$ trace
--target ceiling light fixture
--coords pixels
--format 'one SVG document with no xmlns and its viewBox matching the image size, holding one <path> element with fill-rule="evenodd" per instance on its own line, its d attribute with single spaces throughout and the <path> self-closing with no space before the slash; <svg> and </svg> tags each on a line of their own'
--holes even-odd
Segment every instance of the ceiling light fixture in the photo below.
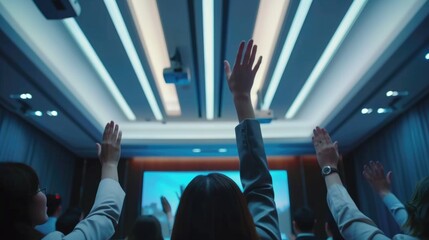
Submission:
<svg viewBox="0 0 429 240">
<path fill-rule="evenodd" d="M 209 120 L 213 120 L 214 116 L 214 0 L 203 0 L 202 3 L 203 27 L 204 54 L 204 60 L 205 82 L 206 118 Z"/>
<path fill-rule="evenodd" d="M 128 3 L 133 19 L 138 31 L 142 45 L 145 51 L 153 77 L 154 77 L 159 94 L 166 113 L 169 116 L 181 116 L 181 108 L 176 88 L 174 84 L 166 84 L 163 74 L 163 70 L 171 67 L 170 59 L 165 41 L 165 37 L 156 0 L 130 0 Z M 115 0 L 108 4 L 116 5 Z M 141 63 L 137 63 L 139 68 L 142 69 Z M 127 39 L 126 44 L 132 44 Z M 105 1 L 107 6 L 109 1 Z M 115 10 L 115 12 L 119 12 L 119 10 Z M 130 50 L 134 52 L 136 50 Z M 123 43 L 125 45 L 124 40 Z"/>
<path fill-rule="evenodd" d="M 151 87 L 147 78 L 147 76 L 143 69 L 140 59 L 133 44 L 130 36 L 123 19 L 118 6 L 115 0 L 104 0 L 104 2 L 118 34 L 124 47 L 133 68 L 140 83 L 146 97 L 149 103 L 151 109 L 154 115 L 156 120 L 163 120 L 163 117 Z"/>
<path fill-rule="evenodd" d="M 291 106 L 286 113 L 285 118 L 290 119 L 294 117 L 304 102 L 308 95 L 327 66 L 333 57 L 349 31 L 358 17 L 368 0 L 354 0 L 349 9 L 340 24 L 313 70 L 295 99 Z"/>
<path fill-rule="evenodd" d="M 284 72 L 287 65 L 293 49 L 307 15 L 312 3 L 312 0 L 304 0 L 300 2 L 292 23 L 286 39 L 276 65 L 265 95 L 262 105 L 262 109 L 268 110 L 271 104 L 276 92 Z M 270 17 L 266 17 L 266 19 L 272 19 Z M 268 4 L 273 5 L 270 1 Z M 285 8 L 285 13 L 288 8 Z M 270 14 L 268 11 L 267 16 Z M 276 46 L 273 43 L 272 46 Z"/>
<path fill-rule="evenodd" d="M 409 92 L 408 94 L 408 91 L 393 91 L 391 90 L 386 92 L 386 97 L 401 97 L 408 96 Z"/>
<path fill-rule="evenodd" d="M 378 114 L 389 113 L 393 112 L 393 109 L 391 108 L 378 108 L 377 111 Z"/>
<path fill-rule="evenodd" d="M 196 153 L 200 153 L 201 151 L 201 149 L 199 148 L 196 148 L 192 149 L 192 152 Z"/>
<path fill-rule="evenodd" d="M 264 56 L 264 63 L 261 65 L 255 78 L 251 94 L 252 103 L 255 108 L 259 106 L 256 104 L 262 101 L 261 96 L 257 94 L 263 87 L 264 83 L 273 53 L 278 40 L 290 1 L 286 0 L 278 1 L 265 0 L 259 2 L 259 5 L 255 25 L 253 32 L 253 39 L 258 47 L 258 55 Z M 299 4 L 302 5 L 311 4 L 312 0 L 304 0 Z M 263 109 L 268 110 L 269 104 Z M 288 38 L 292 34 L 288 33 Z M 293 47 L 292 44 L 290 51 Z M 279 58 L 279 62 L 280 60 L 282 57 Z"/>
<path fill-rule="evenodd" d="M 20 98 L 24 100 L 27 99 L 32 99 L 32 95 L 29 93 L 22 93 L 24 94 L 20 94 Z"/>
<path fill-rule="evenodd" d="M 40 111 L 34 111 L 34 115 L 40 117 L 44 114 Z"/>
<path fill-rule="evenodd" d="M 428 60 L 429 60 L 429 54 L 428 52 L 425 56 L 425 59 Z"/>
<path fill-rule="evenodd" d="M 398 92 L 396 91 L 389 91 L 385 93 L 387 94 L 386 95 L 387 97 L 398 96 Z"/>
<path fill-rule="evenodd" d="M 218 151 L 220 153 L 226 153 L 227 151 L 227 149 L 225 148 L 219 148 Z"/>
<path fill-rule="evenodd" d="M 58 112 L 54 110 L 50 111 L 48 111 L 45 113 L 49 116 L 55 117 L 58 116 Z"/>
<path fill-rule="evenodd" d="M 373 109 L 372 111 L 372 108 L 362 108 L 361 113 L 364 114 L 368 114 L 372 113 Z"/>
<path fill-rule="evenodd" d="M 127 103 L 122 95 L 108 72 L 83 32 L 77 23 L 74 18 L 63 19 L 63 23 L 72 36 L 88 59 L 91 63 L 99 76 L 110 92 L 113 96 L 115 100 L 127 118 L 132 121 L 137 120 L 135 115 Z"/>
</svg>

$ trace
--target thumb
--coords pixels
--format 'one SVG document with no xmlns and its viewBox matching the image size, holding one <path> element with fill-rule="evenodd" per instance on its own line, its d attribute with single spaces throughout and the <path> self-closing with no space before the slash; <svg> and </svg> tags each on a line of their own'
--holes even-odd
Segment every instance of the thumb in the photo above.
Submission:
<svg viewBox="0 0 429 240">
<path fill-rule="evenodd" d="M 333 144 L 335 149 L 336 149 L 337 152 L 338 150 L 338 143 L 336 140 Z"/>
<path fill-rule="evenodd" d="M 386 176 L 387 183 L 390 185 L 391 184 L 392 172 L 393 171 L 389 171 Z"/>
<path fill-rule="evenodd" d="M 97 156 L 100 156 L 101 154 L 101 145 L 98 143 L 96 143 L 97 152 Z"/>
<path fill-rule="evenodd" d="M 231 75 L 231 70 L 229 62 L 226 60 L 224 62 L 224 67 L 227 79 L 229 80 L 229 79 Z"/>
</svg>

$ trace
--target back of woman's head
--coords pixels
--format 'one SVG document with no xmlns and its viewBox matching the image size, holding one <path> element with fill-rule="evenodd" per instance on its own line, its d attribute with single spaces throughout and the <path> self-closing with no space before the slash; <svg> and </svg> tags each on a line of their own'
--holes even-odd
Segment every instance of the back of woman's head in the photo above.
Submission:
<svg viewBox="0 0 429 240">
<path fill-rule="evenodd" d="M 206 176 L 201 175 L 194 178 L 185 189 L 181 197 L 176 216 L 171 239 L 174 240 L 187 240 L 198 239 L 213 240 L 224 239 L 249 240 L 258 239 L 255 227 L 245 199 L 237 185 L 229 178 L 223 174 L 213 173 Z"/>
<path fill-rule="evenodd" d="M 162 235 L 162 231 L 160 223 L 157 218 L 156 218 L 152 215 L 144 215 L 146 216 L 141 216 L 137 218 L 133 227 L 132 232 L 129 237 L 128 239 L 131 240 L 142 240 L 140 239 L 149 240 L 161 240 L 163 239 Z"/>
<path fill-rule="evenodd" d="M 409 229 L 411 234 L 422 239 L 429 239 L 429 181 L 429 177 L 425 177 L 424 179 L 419 182 L 416 186 L 415 190 L 410 201 L 406 204 L 406 208 L 409 216 L 407 221 L 405 227 Z"/>
<path fill-rule="evenodd" d="M 34 170 L 30 166 L 20 163 L 4 162 L 0 164 L 0 227 L 1 229 L 0 234 L 3 236 L 10 234 L 15 234 L 14 239 L 18 239 L 20 234 L 39 235 L 37 231 L 33 230 L 31 223 L 30 209 L 32 205 L 33 197 L 37 193 L 39 185 L 39 180 Z"/>
</svg>

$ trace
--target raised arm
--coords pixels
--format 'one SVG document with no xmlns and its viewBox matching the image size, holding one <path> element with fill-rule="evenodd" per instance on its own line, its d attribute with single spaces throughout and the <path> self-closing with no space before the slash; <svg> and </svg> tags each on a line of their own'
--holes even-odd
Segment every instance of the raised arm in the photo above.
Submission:
<svg viewBox="0 0 429 240">
<path fill-rule="evenodd" d="M 374 190 L 380 197 L 385 205 L 389 210 L 398 225 L 406 232 L 408 231 L 403 227 L 408 218 L 408 214 L 404 206 L 391 191 L 391 180 L 392 172 L 390 171 L 385 175 L 384 166 L 379 162 L 374 162 L 372 161 L 368 164 L 364 165 L 363 175 L 368 182 Z"/>
<path fill-rule="evenodd" d="M 112 121 L 105 126 L 101 144 L 97 143 L 98 154 L 102 167 L 101 179 L 93 206 L 90 212 L 86 218 L 79 222 L 72 232 L 65 236 L 59 232 L 54 232 L 48 235 L 43 239 L 62 239 L 73 240 L 80 239 L 84 240 L 95 239 L 110 239 L 114 233 L 120 216 L 125 196 L 125 194 L 118 182 L 117 166 L 120 158 L 121 146 L 121 131 L 119 131 L 119 127 Z"/>
<path fill-rule="evenodd" d="M 253 218 L 257 232 L 261 239 L 280 239 L 280 234 L 278 222 L 278 215 L 274 200 L 274 195 L 271 176 L 269 172 L 259 123 L 255 118 L 254 111 L 251 103 L 250 92 L 254 79 L 263 57 L 259 57 L 255 66 L 253 67 L 256 55 L 257 46 L 250 39 L 243 57 L 243 52 L 245 48 L 245 44 L 243 41 L 240 45 L 232 72 L 229 63 L 225 60 L 225 70 L 227 77 L 228 85 L 233 97 L 238 119 L 240 123 L 236 128 L 236 138 L 240 161 L 240 175 L 245 197 L 247 201 L 249 210 Z"/>
<path fill-rule="evenodd" d="M 318 127 L 313 130 L 313 136 L 312 140 L 316 152 L 318 163 L 322 170 L 327 188 L 327 199 L 328 205 L 333 216 L 344 239 L 375 239 L 379 240 L 390 239 L 383 235 L 382 231 L 378 229 L 374 222 L 362 213 L 359 210 L 344 187 L 338 173 L 337 168 L 339 159 L 338 146 L 337 142 L 332 142 L 328 132 L 324 129 Z"/>
</svg>

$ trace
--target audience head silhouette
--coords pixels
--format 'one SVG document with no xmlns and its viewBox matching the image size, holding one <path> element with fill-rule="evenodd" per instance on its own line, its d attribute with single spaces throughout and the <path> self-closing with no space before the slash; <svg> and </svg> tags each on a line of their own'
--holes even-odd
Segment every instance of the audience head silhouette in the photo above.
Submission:
<svg viewBox="0 0 429 240">
<path fill-rule="evenodd" d="M 212 173 L 205 176 L 201 175 L 197 176 L 188 184 L 181 197 L 176 216 L 171 238 L 173 240 L 186 240 L 199 239 L 216 240 L 225 239 L 248 240 L 259 239 L 250 213 L 244 196 L 235 182 L 223 174 L 216 173 Z"/>
<path fill-rule="evenodd" d="M 59 216 L 59 215 L 61 211 L 61 198 L 59 194 L 48 194 L 46 195 L 47 201 L 47 214 L 49 217 L 54 216 Z"/>
<path fill-rule="evenodd" d="M 39 239 L 44 235 L 34 229 L 35 225 L 43 224 L 48 218 L 46 211 L 46 197 L 44 193 L 40 191 L 38 177 L 36 173 L 31 167 L 21 163 L 3 162 L 0 166 L 0 239 Z"/>
<path fill-rule="evenodd" d="M 150 240 L 161 240 L 163 239 L 161 227 L 160 223 L 157 218 L 151 215 L 145 215 L 137 218 L 135 222 L 132 230 L 132 234 L 130 235 L 128 239 L 131 240 L 137 240 L 141 239 Z"/>
<path fill-rule="evenodd" d="M 411 234 L 422 239 L 429 239 L 429 227 L 428 229 L 429 223 L 429 177 L 426 177 L 420 181 L 416 186 L 415 190 L 412 196 L 410 201 L 406 204 L 406 208 L 408 213 L 408 219 L 405 225 L 406 228 L 408 228 Z"/>
<path fill-rule="evenodd" d="M 303 207 L 296 210 L 293 217 L 293 226 L 296 234 L 301 233 L 306 233 L 313 232 L 314 225 L 316 220 L 314 212 L 310 208 L 306 207 Z"/>
</svg>

